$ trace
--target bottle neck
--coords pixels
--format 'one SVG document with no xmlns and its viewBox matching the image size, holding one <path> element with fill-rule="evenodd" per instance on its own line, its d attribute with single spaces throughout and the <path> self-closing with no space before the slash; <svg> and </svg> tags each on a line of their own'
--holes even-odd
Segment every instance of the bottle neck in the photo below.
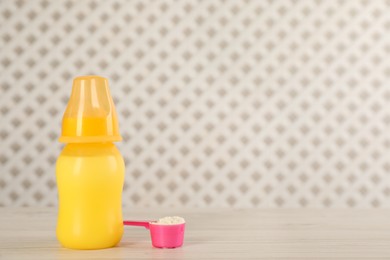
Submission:
<svg viewBox="0 0 390 260">
<path fill-rule="evenodd" d="M 109 143 L 105 142 L 103 143 L 70 143 L 65 146 L 62 152 L 62 155 L 83 156 L 90 156 L 106 154 L 113 154 L 120 153 L 114 144 L 115 143 Z"/>
</svg>

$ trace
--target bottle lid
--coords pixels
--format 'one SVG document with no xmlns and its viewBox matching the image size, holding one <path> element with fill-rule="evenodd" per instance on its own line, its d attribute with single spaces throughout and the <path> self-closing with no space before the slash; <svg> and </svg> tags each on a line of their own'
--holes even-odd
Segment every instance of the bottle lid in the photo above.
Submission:
<svg viewBox="0 0 390 260">
<path fill-rule="evenodd" d="M 108 79 L 98 76 L 82 76 L 74 79 L 72 91 L 67 107 L 62 120 L 62 134 L 58 141 L 65 143 L 80 143 L 103 142 L 114 142 L 122 140 L 119 131 L 117 116 L 115 108 L 109 89 Z"/>
</svg>

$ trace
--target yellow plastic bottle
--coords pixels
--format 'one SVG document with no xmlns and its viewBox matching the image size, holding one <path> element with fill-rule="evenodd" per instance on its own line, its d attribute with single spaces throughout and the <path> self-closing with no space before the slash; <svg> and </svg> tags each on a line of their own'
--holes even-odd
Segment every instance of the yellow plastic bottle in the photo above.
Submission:
<svg viewBox="0 0 390 260">
<path fill-rule="evenodd" d="M 123 232 L 123 225 L 121 203 L 121 199 L 124 180 L 124 160 L 113 142 L 121 141 L 115 108 L 109 90 L 107 79 L 97 76 L 84 76 L 74 79 L 72 93 L 63 117 L 62 128 L 62 134 L 58 141 L 66 144 L 57 161 L 56 172 L 59 200 L 57 231 L 57 238 L 64 247 L 76 249 L 101 249 L 115 246 L 121 239 Z"/>
</svg>

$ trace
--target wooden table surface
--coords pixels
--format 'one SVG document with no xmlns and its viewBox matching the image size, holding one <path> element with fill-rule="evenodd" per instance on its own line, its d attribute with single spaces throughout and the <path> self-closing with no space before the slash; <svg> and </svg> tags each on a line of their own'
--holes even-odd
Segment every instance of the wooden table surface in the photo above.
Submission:
<svg viewBox="0 0 390 260">
<path fill-rule="evenodd" d="M 390 210 L 259 210 L 230 210 L 222 209 L 208 210 L 204 209 L 182 210 L 156 209 L 124 209 L 124 219 L 151 219 L 169 215 L 179 215 L 184 217 L 187 222 L 184 247 L 175 249 L 158 249 L 151 246 L 148 229 L 133 227 L 126 227 L 124 235 L 119 245 L 115 248 L 100 250 L 70 250 L 61 247 L 55 238 L 56 208 L 0 208 L 0 259 L 124 259 L 390 259 Z"/>
</svg>

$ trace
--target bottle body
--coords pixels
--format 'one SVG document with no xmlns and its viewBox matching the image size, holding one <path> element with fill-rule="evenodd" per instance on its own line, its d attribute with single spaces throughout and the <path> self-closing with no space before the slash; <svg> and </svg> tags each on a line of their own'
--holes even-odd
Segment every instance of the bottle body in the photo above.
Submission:
<svg viewBox="0 0 390 260">
<path fill-rule="evenodd" d="M 114 246 L 120 241 L 123 233 L 122 210 L 121 206 L 123 183 L 124 185 L 124 162 L 120 153 L 113 143 L 70 143 L 65 146 L 57 161 L 56 168 L 56 173 L 59 201 L 57 229 L 57 238 L 64 247 L 78 249 L 95 249 L 106 248 Z"/>
</svg>

